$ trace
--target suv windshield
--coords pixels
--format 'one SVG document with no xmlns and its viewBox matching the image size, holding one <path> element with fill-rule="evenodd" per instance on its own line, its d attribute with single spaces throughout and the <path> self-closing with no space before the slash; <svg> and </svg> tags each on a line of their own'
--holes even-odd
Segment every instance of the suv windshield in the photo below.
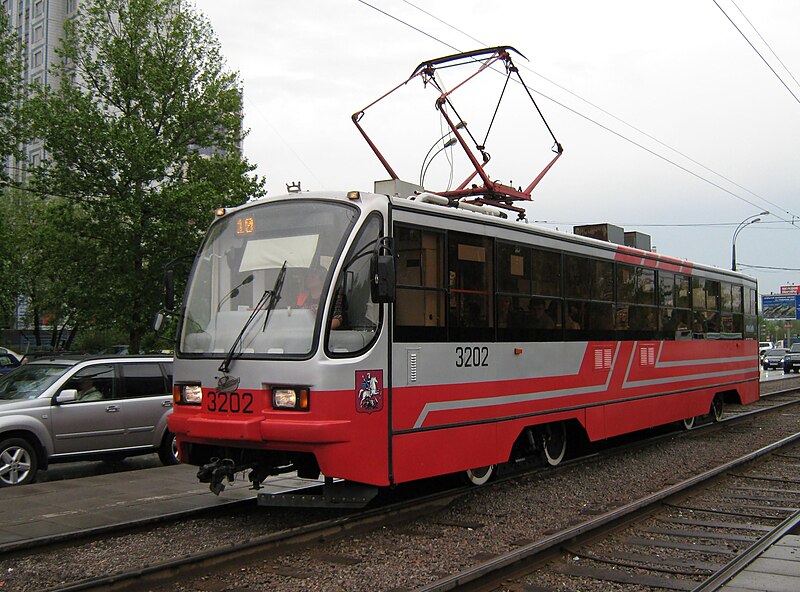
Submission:
<svg viewBox="0 0 800 592">
<path fill-rule="evenodd" d="M 190 354 L 208 354 L 223 358 L 235 344 L 235 356 L 308 354 L 312 351 L 317 320 L 325 308 L 325 295 L 330 282 L 331 271 L 347 236 L 358 215 L 358 210 L 350 204 L 298 199 L 245 208 L 213 225 L 195 263 L 190 282 L 180 336 L 180 352 Z M 276 303 L 268 298 L 285 263 L 286 269 Z M 274 306 L 266 322 L 266 309 Z"/>
<path fill-rule="evenodd" d="M 15 400 L 32 399 L 37 397 L 57 380 L 71 366 L 50 364 L 31 364 L 22 367 L 0 378 L 0 400 Z"/>
</svg>

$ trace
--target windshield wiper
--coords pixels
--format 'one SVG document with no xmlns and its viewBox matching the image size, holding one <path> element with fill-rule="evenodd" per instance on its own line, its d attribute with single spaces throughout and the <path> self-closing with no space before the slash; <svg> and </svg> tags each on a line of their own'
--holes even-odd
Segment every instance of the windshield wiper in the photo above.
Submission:
<svg viewBox="0 0 800 592">
<path fill-rule="evenodd" d="M 264 306 L 266 310 L 264 326 L 263 330 L 265 330 L 269 315 L 276 305 L 279 299 L 286 271 L 287 261 L 284 262 L 272 290 L 265 290 L 250 316 L 249 316 L 230 348 L 225 358 L 218 368 L 219 371 L 228 374 L 231 362 L 234 358 L 235 352 L 248 328 L 257 316 Z"/>
</svg>

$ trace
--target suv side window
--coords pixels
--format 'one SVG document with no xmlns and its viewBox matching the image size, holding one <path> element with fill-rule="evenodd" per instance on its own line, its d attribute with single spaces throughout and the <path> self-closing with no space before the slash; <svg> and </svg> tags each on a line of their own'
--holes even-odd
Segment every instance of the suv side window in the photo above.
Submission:
<svg viewBox="0 0 800 592">
<path fill-rule="evenodd" d="M 122 377 L 122 388 L 121 397 L 126 398 L 135 398 L 158 395 L 164 395 L 168 394 L 170 390 L 167 386 L 160 364 L 156 363 L 137 363 L 135 364 L 122 364 L 119 366 Z"/>
<path fill-rule="evenodd" d="M 77 401 L 108 400 L 114 398 L 114 369 L 112 365 L 108 364 L 99 364 L 86 367 L 79 370 L 65 383 L 61 390 L 74 389 L 78 391 Z"/>
</svg>

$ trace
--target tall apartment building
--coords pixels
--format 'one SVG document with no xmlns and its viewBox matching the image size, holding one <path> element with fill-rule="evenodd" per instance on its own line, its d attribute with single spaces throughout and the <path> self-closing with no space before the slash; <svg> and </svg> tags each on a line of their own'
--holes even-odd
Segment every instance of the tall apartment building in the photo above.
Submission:
<svg viewBox="0 0 800 592">
<path fill-rule="evenodd" d="M 61 42 L 65 21 L 77 11 L 80 0 L 0 0 L 0 5 L 9 16 L 10 26 L 18 36 L 25 50 L 24 57 L 24 83 L 34 83 L 42 85 L 54 84 L 50 70 L 57 60 L 55 49 Z M 18 162 L 11 158 L 2 164 L 11 178 L 21 181 L 26 162 L 34 166 L 38 165 L 42 157 L 43 148 L 41 142 L 24 145 L 25 161 Z"/>
</svg>

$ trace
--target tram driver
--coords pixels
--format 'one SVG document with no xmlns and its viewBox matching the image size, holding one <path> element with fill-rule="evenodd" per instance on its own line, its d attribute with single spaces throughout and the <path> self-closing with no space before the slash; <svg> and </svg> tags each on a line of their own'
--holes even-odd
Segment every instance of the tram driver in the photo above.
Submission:
<svg viewBox="0 0 800 592">
<path fill-rule="evenodd" d="M 297 296 L 296 303 L 297 308 L 310 310 L 316 314 L 318 309 L 323 287 L 324 287 L 325 270 L 320 267 L 311 267 L 308 271 L 304 279 L 303 285 Z M 335 303 L 331 320 L 331 329 L 337 329 L 342 326 L 343 318 L 342 310 L 343 308 L 342 295 L 340 290 L 336 290 Z"/>
</svg>

